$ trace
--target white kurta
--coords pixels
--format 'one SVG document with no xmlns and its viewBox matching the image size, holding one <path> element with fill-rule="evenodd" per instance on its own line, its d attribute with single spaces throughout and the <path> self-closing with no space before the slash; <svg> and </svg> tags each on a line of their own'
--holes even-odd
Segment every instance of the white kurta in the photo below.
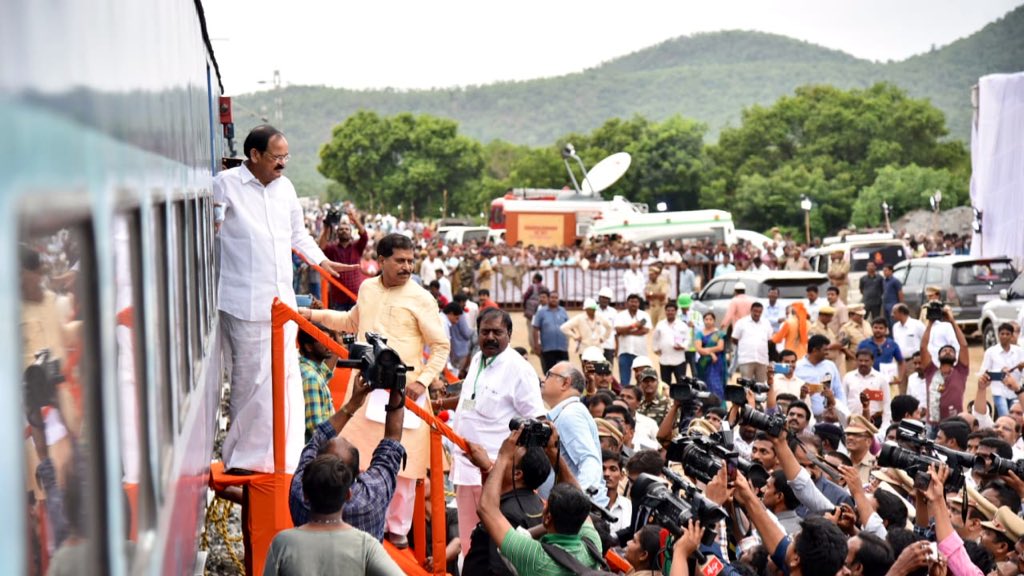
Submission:
<svg viewBox="0 0 1024 576">
<path fill-rule="evenodd" d="M 264 187 L 244 165 L 223 171 L 214 180 L 214 201 L 225 209 L 219 231 L 220 272 L 218 294 L 225 362 L 229 369 L 232 389 L 230 407 L 231 425 L 222 449 L 225 466 L 264 472 L 273 471 L 273 409 L 270 358 L 271 305 L 275 296 L 294 308 L 295 298 L 292 286 L 292 247 L 297 249 L 317 264 L 327 259 L 306 229 L 294 187 L 286 177 L 279 177 Z M 285 328 L 286 389 L 285 393 L 286 469 L 289 473 L 295 469 L 304 441 L 304 403 L 296 348 L 286 343 L 295 341 L 297 327 L 291 322 Z"/>
</svg>

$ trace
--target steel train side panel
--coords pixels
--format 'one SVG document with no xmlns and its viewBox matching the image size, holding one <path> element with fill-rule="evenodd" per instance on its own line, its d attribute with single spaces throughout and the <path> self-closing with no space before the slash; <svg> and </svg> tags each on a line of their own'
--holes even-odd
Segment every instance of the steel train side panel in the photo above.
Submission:
<svg viewBox="0 0 1024 576">
<path fill-rule="evenodd" d="M 158 206 L 179 201 L 183 192 L 193 199 L 206 198 L 222 146 L 211 108 L 220 94 L 220 80 L 210 74 L 214 66 L 193 1 L 144 2 L 108 0 L 97 3 L 16 2 L 0 21 L 0 125 L 11 128 L 14 145 L 0 144 L 0 167 L 7 176 L 0 186 L 0 270 L 7 272 L 0 281 L 0 317 L 18 318 L 20 298 L 16 232 L 19 228 L 19 206 L 27 200 L 34 216 L 79 210 L 89 218 L 95 237 L 96 287 L 101 325 L 96 327 L 103 421 L 95 423 L 105 449 L 103 517 L 110 520 L 103 546 L 109 565 L 88 567 L 87 573 L 187 574 L 192 572 L 205 505 L 208 469 L 216 429 L 221 387 L 220 347 L 213 280 L 203 271 L 174 269 L 165 281 L 189 273 L 191 293 L 177 295 L 206 311 L 206 320 L 184 319 L 183 349 L 162 336 L 153 305 L 139 312 L 146 334 L 141 340 L 143 404 L 140 408 L 141 464 L 151 485 L 140 491 L 156 507 L 140 522 L 134 563 L 129 565 L 122 536 L 126 528 L 118 437 L 125 432 L 116 404 L 137 400 L 118 396 L 113 324 L 103 323 L 115 313 L 113 246 L 111 239 L 118 216 L 126 210 L 138 211 L 142 291 L 145 304 L 155 303 L 157 268 L 164 258 L 176 264 L 175 254 L 156 254 L 158 245 L 169 251 L 174 245 L 152 238 Z M 7 455 L 22 454 L 24 443 L 19 346 L 0 347 L 0 359 L 8 386 L 0 387 L 0 448 Z M 25 470 L 22 458 L 12 457 L 0 479 L 0 510 L 19 510 L 23 503 Z M 23 574 L 28 567 L 24 537 L 0 539 L 0 573 Z M 179 410 L 168 438 L 169 456 L 164 458 L 158 429 L 161 412 Z M 194 235 L 198 264 L 214 267 L 213 242 Z M 194 357 L 186 370 L 173 369 L 170 382 L 158 375 L 161 361 L 177 367 L 182 354 Z M 21 341 L 13 323 L 0 323 L 0 340 L 13 343 Z M 17 535 L 26 535 L 25 516 L 11 513 L 7 526 Z M 163 230 L 168 237 L 181 238 L 183 230 Z M 205 224 L 198 209 L 193 226 Z M 176 391 L 169 397 L 161 387 Z"/>
</svg>

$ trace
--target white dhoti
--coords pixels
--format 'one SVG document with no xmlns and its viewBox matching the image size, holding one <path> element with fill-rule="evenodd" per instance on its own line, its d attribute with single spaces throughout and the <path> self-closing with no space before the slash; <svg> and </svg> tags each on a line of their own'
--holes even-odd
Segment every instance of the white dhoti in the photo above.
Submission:
<svg viewBox="0 0 1024 576">
<path fill-rule="evenodd" d="M 271 371 L 271 322 L 241 320 L 221 310 L 219 314 L 224 358 L 228 370 L 231 389 L 229 410 L 231 422 L 222 450 L 222 456 L 226 469 L 239 468 L 260 472 L 274 472 L 273 435 L 273 401 Z M 290 322 L 284 326 L 285 396 L 285 472 L 292 473 L 295 469 L 304 443 L 304 400 L 296 346 L 297 324 Z"/>
</svg>

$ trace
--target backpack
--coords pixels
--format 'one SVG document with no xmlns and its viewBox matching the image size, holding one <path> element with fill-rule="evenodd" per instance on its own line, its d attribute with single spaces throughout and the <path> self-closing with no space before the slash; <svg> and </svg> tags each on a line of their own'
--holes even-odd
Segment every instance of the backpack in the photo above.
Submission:
<svg viewBox="0 0 1024 576">
<path fill-rule="evenodd" d="M 542 547 L 551 559 L 564 568 L 570 571 L 577 576 L 619 576 L 615 573 L 610 571 L 607 564 L 596 547 L 593 542 L 586 538 L 581 538 L 586 549 L 592 558 L 598 562 L 599 568 L 591 568 L 585 565 L 567 551 L 562 548 L 546 542 L 541 542 Z"/>
</svg>

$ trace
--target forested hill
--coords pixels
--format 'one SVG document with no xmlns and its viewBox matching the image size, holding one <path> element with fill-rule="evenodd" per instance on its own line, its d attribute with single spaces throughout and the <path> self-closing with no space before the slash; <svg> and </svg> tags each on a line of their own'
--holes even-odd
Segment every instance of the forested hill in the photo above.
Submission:
<svg viewBox="0 0 1024 576">
<path fill-rule="evenodd" d="M 1024 7 L 1019 7 L 976 33 L 944 47 L 900 62 L 876 63 L 787 37 L 757 32 L 727 31 L 676 38 L 578 73 L 560 77 L 468 87 L 414 91 L 376 90 L 359 91 L 309 86 L 291 86 L 282 90 L 284 120 L 277 123 L 288 135 L 296 160 L 290 172 L 297 183 L 324 185 L 315 171 L 318 149 L 330 139 L 332 127 L 357 110 L 368 109 L 386 115 L 402 112 L 425 113 L 454 119 L 460 123 L 460 131 L 485 143 L 495 139 L 536 146 L 548 146 L 569 132 L 587 133 L 614 116 L 627 118 L 637 114 L 659 121 L 677 113 L 706 123 L 712 139 L 724 125 L 737 125 L 742 108 L 757 104 L 769 104 L 804 84 L 830 84 L 842 88 L 862 88 L 886 80 L 906 89 L 911 96 L 928 98 L 946 113 L 951 136 L 967 141 L 971 116 L 970 89 L 981 75 L 1024 70 Z M 265 92 L 237 97 L 236 124 L 241 135 L 259 121 L 253 113 L 273 118 L 274 94 Z"/>
</svg>

